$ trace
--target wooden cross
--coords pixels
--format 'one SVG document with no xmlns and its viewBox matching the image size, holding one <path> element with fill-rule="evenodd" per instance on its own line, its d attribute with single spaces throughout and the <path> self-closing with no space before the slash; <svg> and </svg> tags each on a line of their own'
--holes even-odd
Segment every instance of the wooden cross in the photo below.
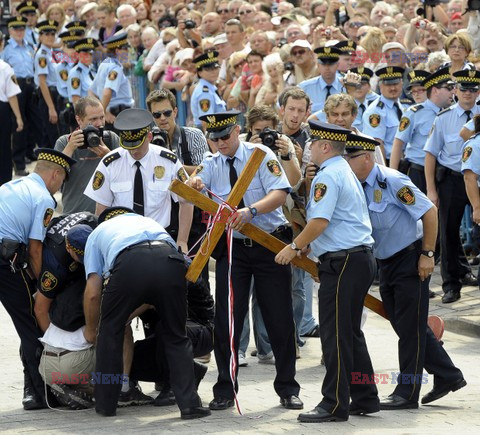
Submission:
<svg viewBox="0 0 480 435">
<path fill-rule="evenodd" d="M 195 282 L 206 264 L 217 243 L 225 230 L 227 220 L 232 212 L 224 207 L 217 222 L 215 222 L 209 238 L 204 239 L 187 272 L 186 277 L 190 282 Z M 265 152 L 258 148 L 252 154 L 231 191 L 226 201 L 230 206 L 235 207 L 239 204 L 265 156 Z M 169 188 L 170 190 L 213 216 L 217 213 L 220 204 L 178 180 L 173 180 Z M 239 232 L 275 253 L 280 252 L 286 244 L 252 224 L 247 223 Z M 314 277 L 318 277 L 318 273 L 316 263 L 307 257 L 294 257 L 291 263 L 309 273 Z M 382 301 L 367 293 L 364 303 L 365 306 L 383 317 L 388 318 L 385 312 Z"/>
</svg>

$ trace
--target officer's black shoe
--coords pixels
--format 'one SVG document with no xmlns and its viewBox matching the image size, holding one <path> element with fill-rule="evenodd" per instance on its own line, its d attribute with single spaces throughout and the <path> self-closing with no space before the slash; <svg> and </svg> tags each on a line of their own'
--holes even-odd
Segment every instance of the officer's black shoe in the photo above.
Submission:
<svg viewBox="0 0 480 435">
<path fill-rule="evenodd" d="M 99 408 L 96 408 L 95 410 L 97 414 L 104 415 L 102 416 L 109 417 L 116 416 L 116 410 L 111 411 L 107 411 Z"/>
<path fill-rule="evenodd" d="M 206 365 L 198 363 L 199 362 L 194 361 L 194 373 L 196 384 L 196 386 L 197 390 L 200 383 L 204 377 L 208 369 Z"/>
<path fill-rule="evenodd" d="M 304 405 L 300 398 L 299 397 L 295 395 L 292 395 L 281 398 L 280 397 L 280 402 L 283 407 L 287 409 L 303 409 Z"/>
<path fill-rule="evenodd" d="M 478 285 L 478 281 L 476 277 L 470 272 L 469 272 L 460 280 L 462 285 L 467 286 L 476 286 Z"/>
<path fill-rule="evenodd" d="M 22 401 L 23 408 L 26 410 L 44 409 L 46 406 L 43 399 L 36 394 L 32 386 L 24 386 L 24 393 Z"/>
<path fill-rule="evenodd" d="M 169 406 L 174 405 L 176 404 L 176 400 L 173 391 L 170 389 L 165 389 L 160 392 L 160 393 L 155 399 L 153 403 L 154 406 Z"/>
<path fill-rule="evenodd" d="M 378 408 L 372 409 L 368 409 L 364 408 L 351 404 L 349 410 L 349 414 L 359 416 L 366 415 L 378 412 L 381 410 Z"/>
<path fill-rule="evenodd" d="M 436 293 L 431 290 L 429 290 L 429 298 L 434 298 L 436 295 Z"/>
<path fill-rule="evenodd" d="M 234 406 L 234 401 L 233 399 L 229 399 L 222 397 L 215 397 L 209 404 L 209 409 L 212 410 L 224 410 Z"/>
<path fill-rule="evenodd" d="M 461 298 L 460 292 L 452 290 L 448 290 L 442 297 L 442 303 L 452 303 L 456 301 Z"/>
<path fill-rule="evenodd" d="M 328 412 L 321 407 L 317 406 L 312 411 L 305 413 L 301 413 L 297 418 L 298 421 L 306 423 L 316 423 L 331 422 L 346 421 L 349 419 L 336 416 Z"/>
<path fill-rule="evenodd" d="M 409 400 L 395 394 L 392 394 L 384 400 L 380 402 L 380 410 L 388 410 L 409 409 L 418 409 L 418 402 Z"/>
<path fill-rule="evenodd" d="M 139 406 L 151 404 L 155 401 L 153 398 L 142 393 L 140 386 L 130 381 L 130 387 L 129 391 L 125 392 L 121 392 L 118 401 L 118 407 L 133 406 Z"/>
<path fill-rule="evenodd" d="M 426 404 L 430 403 L 443 397 L 449 393 L 449 392 L 453 392 L 458 390 L 462 388 L 467 384 L 464 378 L 462 378 L 448 384 L 440 385 L 434 385 L 433 389 L 422 398 L 421 403 Z"/>
<path fill-rule="evenodd" d="M 197 406 L 199 407 L 194 407 L 182 409 L 181 412 L 181 419 L 183 420 L 187 420 L 200 418 L 205 417 L 211 415 L 211 411 L 207 408 L 202 406 Z"/>
</svg>

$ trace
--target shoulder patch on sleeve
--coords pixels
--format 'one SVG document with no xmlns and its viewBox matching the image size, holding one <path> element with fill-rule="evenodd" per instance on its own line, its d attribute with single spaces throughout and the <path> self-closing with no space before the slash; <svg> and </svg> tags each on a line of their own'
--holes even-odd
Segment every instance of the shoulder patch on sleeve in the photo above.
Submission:
<svg viewBox="0 0 480 435">
<path fill-rule="evenodd" d="M 42 275 L 40 281 L 42 290 L 46 292 L 53 290 L 57 285 L 58 283 L 58 279 L 50 272 L 49 271 L 45 271 Z"/>
<path fill-rule="evenodd" d="M 200 108 L 203 112 L 207 112 L 210 108 L 210 100 L 208 99 L 201 99 L 199 102 Z"/>
<path fill-rule="evenodd" d="M 423 109 L 424 107 L 423 105 L 419 104 L 417 105 L 412 106 L 407 110 L 410 110 L 414 112 L 418 112 L 416 111 Z"/>
<path fill-rule="evenodd" d="M 175 163 L 177 162 L 177 156 L 173 153 L 167 150 L 163 150 L 160 152 L 160 156 L 165 158 Z"/>
<path fill-rule="evenodd" d="M 470 157 L 472 153 L 472 147 L 470 146 L 466 146 L 463 151 L 462 158 L 462 162 L 466 162 Z"/>
<path fill-rule="evenodd" d="M 377 103 L 377 107 L 382 108 L 386 105 L 379 99 Z"/>
<path fill-rule="evenodd" d="M 452 110 L 452 106 L 449 107 L 440 111 L 437 115 L 438 116 L 443 115 L 443 114 L 448 112 L 448 111 Z"/>
<path fill-rule="evenodd" d="M 47 208 L 45 212 L 43 220 L 43 224 L 45 228 L 48 227 L 54 212 L 52 208 Z"/>
<path fill-rule="evenodd" d="M 97 170 L 94 175 L 94 178 L 92 182 L 92 186 L 93 190 L 97 190 L 101 188 L 101 187 L 104 183 L 105 179 L 105 177 L 103 173 Z"/>
<path fill-rule="evenodd" d="M 411 188 L 407 186 L 404 186 L 398 190 L 396 194 L 396 195 L 400 202 L 407 205 L 414 205 L 415 203 L 415 197 L 414 193 Z"/>
<path fill-rule="evenodd" d="M 188 178 L 188 176 L 184 168 L 182 166 L 177 172 L 177 176 L 180 181 L 184 183 Z"/>
<path fill-rule="evenodd" d="M 116 80 L 116 79 L 118 75 L 117 71 L 114 70 L 110 72 L 108 76 L 108 79 L 112 81 Z"/>
<path fill-rule="evenodd" d="M 41 68 L 45 68 L 47 64 L 47 60 L 46 57 L 39 57 L 38 62 L 38 63 Z"/>
<path fill-rule="evenodd" d="M 316 183 L 314 189 L 314 194 L 313 198 L 315 202 L 319 202 L 325 195 L 327 191 L 327 187 L 325 184 L 321 183 Z"/>
<path fill-rule="evenodd" d="M 267 167 L 270 172 L 274 175 L 278 177 L 280 177 L 282 173 L 280 166 L 277 160 L 272 159 L 267 162 Z"/>
<path fill-rule="evenodd" d="M 106 156 L 102 161 L 107 168 L 111 163 L 121 157 L 120 153 L 118 152 L 116 152 L 112 154 Z"/>
<path fill-rule="evenodd" d="M 80 78 L 76 77 L 73 77 L 71 80 L 71 85 L 73 89 L 78 89 L 80 85 Z"/>
<path fill-rule="evenodd" d="M 410 120 L 406 117 L 402 117 L 400 121 L 399 127 L 399 131 L 401 132 L 407 129 L 410 124 Z"/>
</svg>

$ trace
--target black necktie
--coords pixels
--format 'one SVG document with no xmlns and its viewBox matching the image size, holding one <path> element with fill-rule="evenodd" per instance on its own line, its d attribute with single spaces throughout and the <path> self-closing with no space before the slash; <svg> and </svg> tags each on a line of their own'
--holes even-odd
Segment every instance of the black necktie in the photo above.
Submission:
<svg viewBox="0 0 480 435">
<path fill-rule="evenodd" d="M 366 108 L 364 104 L 362 102 L 359 106 L 360 112 L 360 117 L 362 117 L 364 112 Z"/>
<path fill-rule="evenodd" d="M 229 175 L 231 188 L 233 189 L 234 186 L 238 179 L 238 176 L 236 170 L 234 166 L 235 157 L 231 157 L 233 158 L 228 158 L 227 161 L 230 167 L 229 170 Z M 237 208 L 244 208 L 245 206 L 243 199 L 241 199 L 239 203 Z"/>
<path fill-rule="evenodd" d="M 93 74 L 91 70 L 89 70 L 88 74 L 91 80 L 92 80 L 93 82 L 94 78 Z"/>
<path fill-rule="evenodd" d="M 361 183 L 364 190 L 366 188 L 367 184 L 367 182 L 365 181 Z"/>
<path fill-rule="evenodd" d="M 398 103 L 396 102 L 395 101 L 394 105 L 393 105 L 396 111 L 399 122 L 400 121 L 402 117 L 403 113 Z"/>
<path fill-rule="evenodd" d="M 32 29 L 32 34 L 31 32 L 32 38 L 34 45 L 38 44 L 37 43 L 35 36 L 35 33 Z"/>
<path fill-rule="evenodd" d="M 142 164 L 138 161 L 136 161 L 135 164 L 137 167 L 134 180 L 134 186 L 133 207 L 134 211 L 139 214 L 143 216 L 144 214 L 144 197 L 143 180 L 140 168 Z"/>
<path fill-rule="evenodd" d="M 325 102 L 327 99 L 331 94 L 331 92 L 330 92 L 332 87 L 334 86 L 331 85 L 326 85 L 327 93 L 326 92 Z"/>
<path fill-rule="evenodd" d="M 467 116 L 467 122 L 471 120 L 472 111 L 471 110 L 467 110 L 463 113 Z"/>
</svg>

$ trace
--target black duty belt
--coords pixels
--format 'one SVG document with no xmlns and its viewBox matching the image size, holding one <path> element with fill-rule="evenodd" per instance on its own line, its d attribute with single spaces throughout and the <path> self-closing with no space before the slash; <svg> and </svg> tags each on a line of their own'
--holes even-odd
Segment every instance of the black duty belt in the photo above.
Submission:
<svg viewBox="0 0 480 435">
<path fill-rule="evenodd" d="M 424 166 L 411 162 L 410 163 L 410 168 L 413 169 L 423 172 L 424 172 Z"/>
<path fill-rule="evenodd" d="M 246 247 L 261 246 L 259 243 L 250 238 L 233 238 L 233 241 L 238 243 L 241 244 Z M 284 231 L 287 231 L 290 227 L 287 225 L 281 225 L 273 231 L 273 232 L 269 234 L 277 238 L 282 235 Z"/>
<path fill-rule="evenodd" d="M 335 258 L 343 258 L 350 254 L 358 252 L 371 252 L 372 248 L 368 246 L 361 245 L 350 249 L 348 249 L 332 252 L 328 252 L 318 257 L 319 261 L 322 262 L 328 259 Z"/>
<path fill-rule="evenodd" d="M 17 76 L 17 81 L 20 86 L 26 84 L 32 84 L 34 83 L 34 79 L 33 77 L 19 78 Z"/>
<path fill-rule="evenodd" d="M 422 243 L 421 239 L 419 239 L 391 256 L 385 259 L 379 259 L 380 262 L 389 261 L 395 259 L 399 256 L 409 251 L 412 251 L 417 249 L 417 244 Z"/>
<path fill-rule="evenodd" d="M 450 175 L 457 177 L 459 177 L 463 178 L 463 174 L 460 172 L 454 171 L 448 168 L 447 169 L 447 174 Z"/>
</svg>

